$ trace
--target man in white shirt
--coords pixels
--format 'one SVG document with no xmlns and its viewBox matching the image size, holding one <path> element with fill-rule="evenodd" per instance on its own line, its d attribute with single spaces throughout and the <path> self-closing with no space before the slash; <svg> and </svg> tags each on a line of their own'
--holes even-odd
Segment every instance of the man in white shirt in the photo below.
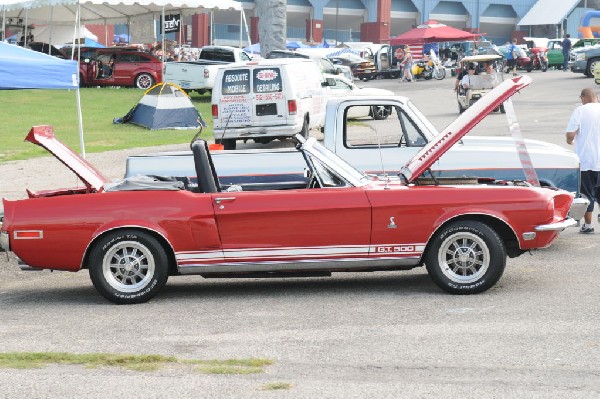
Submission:
<svg viewBox="0 0 600 399">
<path fill-rule="evenodd" d="M 467 69 L 468 73 L 464 75 L 460 83 L 463 89 L 466 90 L 470 89 L 475 88 L 475 82 L 477 78 L 475 77 L 476 67 L 474 64 L 469 64 Z"/>
<path fill-rule="evenodd" d="M 594 207 L 594 202 L 600 201 L 600 105 L 598 102 L 598 96 L 594 89 L 589 88 L 581 90 L 580 98 L 583 105 L 576 108 L 571 115 L 566 131 L 566 140 L 568 144 L 574 144 L 576 152 L 580 159 L 581 175 L 581 192 L 590 200 L 590 204 L 584 216 L 584 223 L 580 230 L 580 233 L 590 234 L 595 232 L 592 226 L 592 214 Z"/>
</svg>

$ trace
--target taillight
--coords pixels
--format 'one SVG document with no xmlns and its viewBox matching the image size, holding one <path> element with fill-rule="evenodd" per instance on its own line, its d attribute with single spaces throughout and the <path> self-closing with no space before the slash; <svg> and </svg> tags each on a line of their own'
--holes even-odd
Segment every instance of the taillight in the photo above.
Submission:
<svg viewBox="0 0 600 399">
<path fill-rule="evenodd" d="M 218 105 L 216 104 L 212 104 L 212 116 L 214 119 L 218 118 Z"/>
<path fill-rule="evenodd" d="M 206 68 L 204 70 L 204 78 L 207 79 L 209 78 L 210 74 L 210 70 Z"/>
<path fill-rule="evenodd" d="M 291 115 L 295 115 L 297 112 L 297 104 L 295 100 L 288 100 L 288 113 Z"/>
</svg>

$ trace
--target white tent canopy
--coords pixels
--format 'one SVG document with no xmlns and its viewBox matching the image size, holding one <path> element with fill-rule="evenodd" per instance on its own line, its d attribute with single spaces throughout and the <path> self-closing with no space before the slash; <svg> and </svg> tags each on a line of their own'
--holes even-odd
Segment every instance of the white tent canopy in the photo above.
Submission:
<svg viewBox="0 0 600 399">
<path fill-rule="evenodd" d="M 147 15 L 159 16 L 163 13 L 180 13 L 184 15 L 189 15 L 218 10 L 230 10 L 242 12 L 242 4 L 232 0 L 155 0 L 151 1 L 137 0 L 89 0 L 85 1 L 73 0 L 36 0 L 16 2 L 10 2 L 10 0 L 0 0 L 0 4 L 5 3 L 1 7 L 6 13 L 6 17 L 13 17 L 26 18 L 31 22 L 46 22 L 50 20 L 57 23 L 74 23 L 79 5 L 80 9 L 80 21 L 90 24 L 113 24 L 126 23 L 132 18 Z"/>
</svg>

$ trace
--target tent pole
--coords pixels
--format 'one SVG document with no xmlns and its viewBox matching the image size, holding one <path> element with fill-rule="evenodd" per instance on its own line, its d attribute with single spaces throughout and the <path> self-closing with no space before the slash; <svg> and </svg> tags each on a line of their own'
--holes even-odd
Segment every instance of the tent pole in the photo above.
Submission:
<svg viewBox="0 0 600 399">
<path fill-rule="evenodd" d="M 3 13 L 2 32 L 2 41 L 5 42 L 6 42 L 6 6 L 3 6 Z"/>
<path fill-rule="evenodd" d="M 53 16 L 54 6 L 51 6 L 50 19 L 50 30 L 48 44 L 49 44 L 48 49 L 48 53 L 50 56 L 51 52 L 52 39 L 53 21 Z"/>
<path fill-rule="evenodd" d="M 162 9 L 162 17 L 160 27 L 161 38 L 162 44 L 161 48 L 162 48 L 162 60 L 163 66 L 162 64 L 162 69 L 164 72 L 164 63 L 166 59 L 166 51 L 165 34 L 164 30 L 165 12 L 165 6 L 163 6 Z"/>
<path fill-rule="evenodd" d="M 80 92 L 79 85 L 77 86 L 76 93 L 77 104 L 78 116 L 78 121 L 80 144 L 81 154 L 84 160 L 86 156 L 84 139 L 83 128 L 82 112 Z M 80 3 L 79 0 L 77 4 L 76 23 L 76 32 L 79 33 L 80 19 Z M 79 76 L 80 49 L 80 46 L 78 46 L 78 67 L 77 72 Z M 78 80 L 79 83 L 79 77 Z"/>
<path fill-rule="evenodd" d="M 243 18 L 244 25 L 247 38 L 248 41 L 248 45 L 250 46 L 250 49 L 252 45 L 251 38 L 249 32 L 249 28 L 247 22 L 244 10 L 242 7 L 241 11 Z"/>
<path fill-rule="evenodd" d="M 243 48 L 243 41 L 242 43 L 243 35 L 243 28 L 242 30 L 243 24 L 243 9 L 240 13 L 240 20 L 239 27 L 240 25 L 239 43 L 239 48 Z"/>
<path fill-rule="evenodd" d="M 23 46 L 26 48 L 27 48 L 28 40 L 28 9 L 26 9 L 25 12 L 25 21 L 24 38 L 24 42 Z"/>
</svg>

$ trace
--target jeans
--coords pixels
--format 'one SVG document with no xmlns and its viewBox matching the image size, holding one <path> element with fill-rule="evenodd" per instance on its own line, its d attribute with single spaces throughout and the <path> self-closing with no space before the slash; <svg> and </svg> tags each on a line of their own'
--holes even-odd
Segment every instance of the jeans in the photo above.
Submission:
<svg viewBox="0 0 600 399">
<path fill-rule="evenodd" d="M 563 69 L 564 71 L 568 70 L 569 54 L 570 53 L 563 53 L 563 59 L 564 57 L 563 64 Z"/>
</svg>

